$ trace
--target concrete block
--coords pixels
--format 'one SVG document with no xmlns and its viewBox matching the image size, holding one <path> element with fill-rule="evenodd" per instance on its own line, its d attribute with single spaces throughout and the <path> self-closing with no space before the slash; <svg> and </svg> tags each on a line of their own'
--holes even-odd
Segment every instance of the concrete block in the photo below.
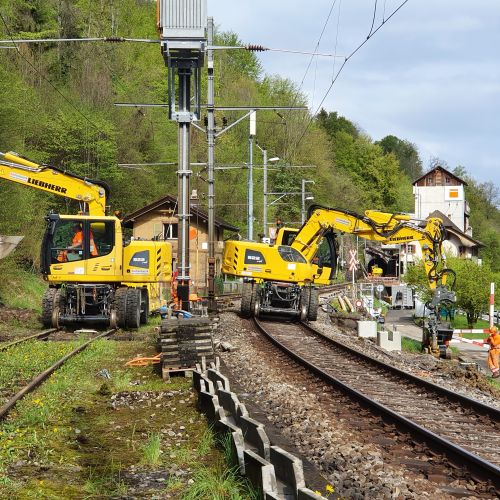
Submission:
<svg viewBox="0 0 500 500">
<path fill-rule="evenodd" d="M 313 491 L 307 488 L 299 488 L 298 493 L 297 500 L 309 500 L 313 499 L 318 500 L 322 500 L 320 499 L 327 500 L 322 495 L 318 495 Z"/>
<path fill-rule="evenodd" d="M 241 429 L 246 443 L 248 443 L 249 447 L 256 449 L 258 454 L 264 459 L 269 461 L 270 457 L 270 440 L 265 432 L 263 424 L 247 416 L 241 416 L 238 421 L 238 425 Z"/>
<path fill-rule="evenodd" d="M 193 374 L 193 388 L 199 393 L 201 389 L 201 385 L 200 383 L 202 380 L 209 383 L 209 379 L 200 371 L 196 370 L 192 372 Z M 207 390 L 207 386 L 205 384 L 205 389 L 203 390 Z"/>
<path fill-rule="evenodd" d="M 243 433 L 239 430 L 231 433 L 231 456 L 232 464 L 239 467 L 239 471 L 244 476 L 246 472 L 245 467 L 244 451 L 245 451 Z"/>
<path fill-rule="evenodd" d="M 282 500 L 283 497 L 277 492 L 267 492 L 266 490 L 264 498 L 266 500 Z"/>
<path fill-rule="evenodd" d="M 382 348 L 388 351 L 402 351 L 401 340 L 401 335 L 399 331 L 379 331 L 377 335 L 377 345 Z"/>
<path fill-rule="evenodd" d="M 218 397 L 207 392 L 203 390 L 201 390 L 198 397 L 198 408 L 206 415 L 207 419 L 210 424 L 214 424 L 220 420 L 221 418 L 225 418 L 224 410 L 219 404 Z"/>
<path fill-rule="evenodd" d="M 275 473 L 278 480 L 290 486 L 294 493 L 294 497 L 296 497 L 299 488 L 304 488 L 305 486 L 304 474 L 302 462 L 300 459 L 277 446 L 270 446 L 270 461 L 273 465 L 275 469 Z"/>
<path fill-rule="evenodd" d="M 245 450 L 244 453 L 245 475 L 249 480 L 254 488 L 264 496 L 266 492 L 272 493 L 277 491 L 277 485 L 274 468 L 270 463 L 252 451 L 250 450 Z"/>
<path fill-rule="evenodd" d="M 245 405 L 243 403 L 239 403 L 236 410 L 235 419 L 237 425 L 239 425 L 239 423 L 241 416 L 248 416 L 248 412 Z"/>
<path fill-rule="evenodd" d="M 240 403 L 237 397 L 234 393 L 227 391 L 223 390 L 219 390 L 217 393 L 219 400 L 220 405 L 225 409 L 226 415 L 233 417 L 234 421 L 236 421 L 237 409 Z"/>
<path fill-rule="evenodd" d="M 241 432 L 241 429 L 238 427 L 226 417 L 219 419 L 219 421 L 214 425 L 214 429 L 220 438 L 222 438 L 227 435 L 237 431 Z"/>
<path fill-rule="evenodd" d="M 365 338 L 377 338 L 377 321 L 357 321 L 358 329 L 358 337 Z"/>
<path fill-rule="evenodd" d="M 228 391 L 230 390 L 230 386 L 229 381 L 226 377 L 216 370 L 211 368 L 207 371 L 207 375 L 208 377 L 213 383 L 216 388 L 218 382 L 219 380 L 222 384 L 224 389 Z"/>
</svg>

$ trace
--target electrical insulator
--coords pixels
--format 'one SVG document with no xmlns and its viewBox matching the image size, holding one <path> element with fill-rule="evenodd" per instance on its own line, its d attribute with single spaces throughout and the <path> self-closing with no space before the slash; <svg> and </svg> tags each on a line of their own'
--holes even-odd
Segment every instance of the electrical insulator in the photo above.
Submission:
<svg viewBox="0 0 500 500">
<path fill-rule="evenodd" d="M 204 123 L 205 127 L 208 127 L 208 116 L 205 115 L 204 118 Z"/>
<path fill-rule="evenodd" d="M 223 128 L 226 128 L 228 123 L 228 121 L 226 117 L 224 116 L 222 119 L 222 124 Z"/>
<path fill-rule="evenodd" d="M 250 51 L 255 51 L 259 52 L 263 51 L 267 51 L 268 49 L 261 45 L 248 44 L 250 45 L 246 45 L 246 49 Z"/>
</svg>

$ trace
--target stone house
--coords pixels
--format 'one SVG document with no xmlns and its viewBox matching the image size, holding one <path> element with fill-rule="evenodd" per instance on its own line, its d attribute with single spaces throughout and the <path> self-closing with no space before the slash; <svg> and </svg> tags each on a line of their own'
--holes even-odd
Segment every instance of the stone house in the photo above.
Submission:
<svg viewBox="0 0 500 500">
<path fill-rule="evenodd" d="M 178 219 L 176 215 L 177 209 L 177 197 L 168 195 L 128 215 L 123 221 L 123 226 L 132 229 L 132 236 L 136 238 L 165 240 L 172 242 L 173 260 L 172 265 L 175 272 L 177 257 Z M 197 199 L 191 199 L 190 235 L 190 275 L 194 292 L 203 293 L 207 290 L 208 254 L 208 213 L 199 207 Z M 216 275 L 220 274 L 223 250 L 224 232 L 235 233 L 240 230 L 236 227 L 219 218 L 215 218 L 215 245 Z"/>
</svg>

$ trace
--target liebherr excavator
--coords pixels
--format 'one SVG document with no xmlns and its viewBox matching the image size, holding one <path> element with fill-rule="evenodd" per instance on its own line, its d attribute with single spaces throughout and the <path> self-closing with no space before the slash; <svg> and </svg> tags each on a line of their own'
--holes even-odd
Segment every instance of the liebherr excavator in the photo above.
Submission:
<svg viewBox="0 0 500 500">
<path fill-rule="evenodd" d="M 445 257 L 442 250 L 442 243 L 445 238 L 445 230 L 440 218 L 429 218 L 423 227 L 404 214 L 394 214 L 370 210 L 361 215 L 351 211 L 324 207 L 316 205 L 309 209 L 308 218 L 300 229 L 281 228 L 273 245 L 245 241 L 229 241 L 225 243 L 222 269 L 223 273 L 244 278 L 241 307 L 241 314 L 246 317 L 263 313 L 278 313 L 312 321 L 317 320 L 318 290 L 314 285 L 327 284 L 334 278 L 336 263 L 336 245 L 334 231 L 356 235 L 364 239 L 378 241 L 384 244 L 403 243 L 418 241 L 421 245 L 427 279 L 433 292 L 433 298 L 427 305 L 431 315 L 429 322 L 430 347 L 437 351 L 438 327 L 438 307 L 444 303 L 451 303 L 455 301 L 454 293 L 447 284 L 447 276 L 454 276 L 454 272 L 446 268 Z"/>
<path fill-rule="evenodd" d="M 47 225 L 41 249 L 41 270 L 49 285 L 42 300 L 42 320 L 45 327 L 74 323 L 107 323 L 113 326 L 136 328 L 142 323 L 146 323 L 150 310 L 158 308 L 171 279 L 172 249 L 170 243 L 155 241 L 132 241 L 125 244 L 123 240 L 121 222 L 116 216 L 106 216 L 106 203 L 109 190 L 105 183 L 87 179 L 51 166 L 37 164 L 14 153 L 0 153 L 0 178 L 58 195 L 79 202 L 82 215 L 70 215 L 50 214 L 46 217 Z"/>
</svg>

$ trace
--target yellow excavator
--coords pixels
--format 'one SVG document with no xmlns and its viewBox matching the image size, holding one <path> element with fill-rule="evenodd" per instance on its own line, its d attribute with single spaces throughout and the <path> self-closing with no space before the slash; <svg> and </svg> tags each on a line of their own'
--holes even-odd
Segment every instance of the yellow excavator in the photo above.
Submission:
<svg viewBox="0 0 500 500">
<path fill-rule="evenodd" d="M 447 283 L 448 276 L 454 277 L 454 272 L 446 268 L 445 257 L 441 246 L 446 234 L 440 218 L 430 218 L 422 225 L 414 221 L 407 214 L 394 214 L 370 210 L 361 215 L 351 211 L 331 208 L 315 205 L 309 209 L 308 218 L 300 229 L 280 228 L 274 243 L 270 244 L 230 240 L 225 243 L 222 269 L 223 273 L 244 278 L 241 306 L 241 314 L 246 317 L 267 313 L 291 316 L 304 320 L 316 321 L 319 298 L 317 286 L 327 284 L 334 278 L 337 256 L 335 232 L 352 234 L 368 240 L 378 241 L 384 244 L 405 243 L 417 240 L 421 246 L 427 278 L 434 297 L 427 305 L 430 312 L 428 349 L 438 350 L 438 309 L 441 304 L 455 302 L 455 294 Z"/>
<path fill-rule="evenodd" d="M 52 166 L 40 165 L 11 152 L 0 154 L 0 178 L 77 201 L 80 205 L 80 213 L 76 215 L 49 214 L 46 218 L 47 224 L 41 248 L 41 270 L 49 285 L 42 299 L 42 320 L 45 327 L 52 327 L 77 323 L 96 323 L 137 329 L 141 323 L 146 323 L 150 311 L 159 308 L 169 287 L 171 276 L 172 249 L 169 243 L 157 241 L 132 241 L 124 242 L 121 223 L 117 216 L 106 216 L 106 204 L 109 188 L 104 182 L 87 179 Z"/>
</svg>

